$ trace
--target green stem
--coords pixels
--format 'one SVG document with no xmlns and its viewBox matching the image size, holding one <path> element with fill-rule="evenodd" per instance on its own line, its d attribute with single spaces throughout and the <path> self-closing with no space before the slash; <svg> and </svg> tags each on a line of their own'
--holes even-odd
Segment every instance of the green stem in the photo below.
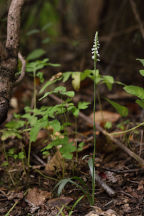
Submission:
<svg viewBox="0 0 144 216">
<path fill-rule="evenodd" d="M 92 184 L 92 205 L 94 205 L 95 191 L 95 162 L 96 146 L 96 123 L 95 119 L 96 105 L 96 58 L 94 61 L 94 99 L 93 114 L 93 127 L 94 139 L 94 143 L 93 158 L 93 169 Z"/>
<path fill-rule="evenodd" d="M 28 153 L 28 167 L 30 167 L 30 160 L 31 148 L 31 142 L 29 142 Z"/>
<path fill-rule="evenodd" d="M 7 213 L 6 212 L 5 216 L 9 216 L 11 212 L 15 207 L 18 203 L 20 201 L 18 200 L 17 200 Z"/>
<path fill-rule="evenodd" d="M 36 93 L 37 95 L 36 86 L 36 72 L 35 70 L 33 74 L 34 76 L 34 99 L 33 97 L 34 103 L 34 109 L 36 109 Z"/>
<path fill-rule="evenodd" d="M 126 130 L 119 132 L 113 132 L 109 134 L 111 135 L 119 135 L 127 133 L 132 131 L 142 126 L 144 126 L 144 122 L 141 123 L 134 127 L 127 130 Z"/>
</svg>

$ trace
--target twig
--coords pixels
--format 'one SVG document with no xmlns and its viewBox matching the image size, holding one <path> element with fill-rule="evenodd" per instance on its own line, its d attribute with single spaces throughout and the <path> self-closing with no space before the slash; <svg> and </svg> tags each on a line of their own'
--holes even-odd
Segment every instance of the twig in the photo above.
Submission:
<svg viewBox="0 0 144 216">
<path fill-rule="evenodd" d="M 118 191 L 121 193 L 129 197 L 130 198 L 134 198 L 132 195 L 123 191 Z"/>
<path fill-rule="evenodd" d="M 46 166 L 46 163 L 39 157 L 34 153 L 32 153 L 33 157 L 39 162 L 40 162 L 41 165 Z"/>
<path fill-rule="evenodd" d="M 143 144 L 142 145 L 143 137 L 143 130 L 141 130 L 141 136 L 140 143 L 139 152 L 139 156 L 141 156 Z"/>
<path fill-rule="evenodd" d="M 138 12 L 136 6 L 136 2 L 135 4 L 134 0 L 129 0 L 133 13 L 137 22 L 138 22 L 140 31 L 142 35 L 142 36 L 144 40 L 144 27 Z"/>
<path fill-rule="evenodd" d="M 113 172 L 118 174 L 122 174 L 125 173 L 123 174 L 128 173 L 132 173 L 139 172 L 143 172 L 144 170 L 143 168 L 136 169 L 122 170 L 117 170 L 109 168 L 101 168 L 105 171 L 108 171 Z"/>
<path fill-rule="evenodd" d="M 130 156 L 136 160 L 143 169 L 144 167 L 144 160 L 140 157 L 125 146 L 125 145 L 115 138 L 100 126 L 101 125 L 96 124 L 96 129 L 101 132 L 101 133 L 107 137 L 120 148 L 124 151 Z M 79 117 L 81 118 L 90 124 L 93 125 L 93 123 L 92 119 L 91 119 L 85 115 L 81 112 L 79 112 Z M 52 98 L 59 103 L 62 103 L 62 100 L 57 97 L 58 96 L 52 95 L 50 95 L 48 96 Z"/>
<path fill-rule="evenodd" d="M 21 73 L 17 80 L 15 81 L 15 85 L 18 85 L 23 79 L 25 75 L 26 63 L 26 61 L 20 52 L 18 53 L 18 57 L 22 64 Z"/>
<path fill-rule="evenodd" d="M 116 196 L 114 195 L 116 194 L 114 190 L 107 185 L 100 177 L 96 172 L 95 174 L 95 179 L 98 183 L 108 194 L 108 195 L 112 197 L 112 196 Z"/>
</svg>

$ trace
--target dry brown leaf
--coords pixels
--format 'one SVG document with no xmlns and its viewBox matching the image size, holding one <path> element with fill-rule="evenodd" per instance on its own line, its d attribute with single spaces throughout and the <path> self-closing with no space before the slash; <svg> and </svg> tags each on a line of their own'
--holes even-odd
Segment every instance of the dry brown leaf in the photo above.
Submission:
<svg viewBox="0 0 144 216">
<path fill-rule="evenodd" d="M 64 161 L 60 152 L 58 151 L 57 151 L 50 161 L 49 160 L 48 164 L 46 164 L 45 170 L 48 172 L 46 173 L 53 174 L 51 173 L 55 172 L 55 170 L 61 170 L 65 167 L 66 169 L 67 165 L 65 161 Z"/>
<path fill-rule="evenodd" d="M 144 189 L 144 181 L 142 179 L 139 183 L 137 190 L 140 191 Z"/>
<path fill-rule="evenodd" d="M 115 211 L 111 209 L 109 209 L 106 211 L 104 211 L 100 208 L 96 206 L 92 207 L 95 209 L 84 216 L 117 216 Z"/>
<path fill-rule="evenodd" d="M 43 191 L 35 187 L 34 188 L 30 188 L 28 191 L 28 193 L 26 197 L 26 200 L 30 205 L 35 206 L 39 206 L 43 204 L 45 203 L 43 202 L 47 201 L 45 200 L 51 198 L 51 192 Z"/>
<path fill-rule="evenodd" d="M 113 123 L 114 122 L 115 122 L 120 119 L 121 115 L 120 117 L 120 114 L 108 111 L 102 110 L 104 111 L 97 111 L 95 114 L 95 120 L 97 124 L 102 124 L 100 123 L 108 122 L 108 121 Z M 90 117 L 93 121 L 93 112 L 90 116 Z"/>
<path fill-rule="evenodd" d="M 68 197 L 60 196 L 62 197 L 52 199 L 47 202 L 50 207 L 56 207 L 61 208 L 62 206 L 66 206 L 67 205 L 74 200 L 72 199 L 74 198 Z"/>
</svg>

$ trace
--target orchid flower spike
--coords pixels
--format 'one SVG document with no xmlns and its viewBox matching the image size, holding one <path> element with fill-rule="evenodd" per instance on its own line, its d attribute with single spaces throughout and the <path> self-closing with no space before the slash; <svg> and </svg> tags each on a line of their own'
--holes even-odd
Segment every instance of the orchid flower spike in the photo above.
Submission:
<svg viewBox="0 0 144 216">
<path fill-rule="evenodd" d="M 100 61 L 99 57 L 100 57 L 98 50 L 99 50 L 100 44 L 98 38 L 98 33 L 97 31 L 94 38 L 94 42 L 92 50 L 92 59 L 96 61 Z"/>
</svg>

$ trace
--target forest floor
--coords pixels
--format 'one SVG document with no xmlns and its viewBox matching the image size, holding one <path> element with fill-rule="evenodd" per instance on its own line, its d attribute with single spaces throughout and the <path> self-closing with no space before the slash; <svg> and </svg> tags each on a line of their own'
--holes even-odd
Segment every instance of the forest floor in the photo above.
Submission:
<svg viewBox="0 0 144 216">
<path fill-rule="evenodd" d="M 54 216 L 58 215 L 87 216 L 140 216 L 144 215 L 144 169 L 140 167 L 137 161 L 136 161 L 114 143 L 105 137 L 101 132 L 97 130 L 95 167 L 97 175 L 100 177 L 100 184 L 96 180 L 95 201 L 92 207 L 85 194 L 75 185 L 68 183 L 63 190 L 61 195 L 58 198 L 56 184 L 62 179 L 67 179 L 75 176 L 81 178 L 87 186 L 89 195 L 92 195 L 92 180 L 88 164 L 89 159 L 93 153 L 93 129 L 89 122 L 79 117 L 76 124 L 75 118 L 71 118 L 72 125 L 68 129 L 69 139 L 75 143 L 85 142 L 83 148 L 78 152 L 73 152 L 73 160 L 63 160 L 59 151 L 51 151 L 51 153 L 47 158 L 42 156 L 41 150 L 44 146 L 49 135 L 47 130 L 41 130 L 38 135 L 36 142 L 32 143 L 30 166 L 29 168 L 24 164 L 22 160 L 16 159 L 10 153 L 10 149 L 16 149 L 16 153 L 24 146 L 25 152 L 28 153 L 28 137 L 23 137 L 23 140 L 13 137 L 1 142 L 0 153 L 0 215 L 4 216 L 26 216 L 30 215 L 39 216 Z M 105 121 L 112 121 L 112 128 L 108 131 L 119 131 L 119 128 L 127 129 L 133 126 L 142 119 L 143 112 L 135 104 L 133 98 L 117 90 L 114 94 L 107 93 L 104 95 L 111 99 L 111 94 L 116 100 L 129 108 L 129 116 L 124 119 L 111 108 L 106 102 L 102 100 L 103 112 L 103 119 L 99 111 L 96 112 L 96 122 L 103 127 Z M 24 105 L 23 101 L 32 97 L 32 82 L 26 78 L 24 83 L 16 88 L 7 121 L 10 121 L 14 112 L 21 113 L 23 112 Z M 142 158 L 144 158 L 143 130 L 139 129 L 138 130 L 125 135 L 116 136 L 116 138 Z M 78 101 L 86 101 L 93 102 L 93 83 L 88 81 L 82 85 L 81 89 L 76 95 L 74 99 L 75 103 Z M 89 109 L 82 113 L 93 121 L 93 109 L 91 105 Z M 56 98 L 51 98 L 47 103 L 57 104 Z M 81 185 L 81 180 L 77 179 L 76 183 Z M 112 188 L 114 194 L 109 193 Z M 77 133 L 74 132 L 77 126 Z M 102 187 L 105 182 L 106 187 Z M 99 110 L 98 104 L 96 109 Z M 4 125 L 0 127 L 3 129 Z"/>
</svg>

